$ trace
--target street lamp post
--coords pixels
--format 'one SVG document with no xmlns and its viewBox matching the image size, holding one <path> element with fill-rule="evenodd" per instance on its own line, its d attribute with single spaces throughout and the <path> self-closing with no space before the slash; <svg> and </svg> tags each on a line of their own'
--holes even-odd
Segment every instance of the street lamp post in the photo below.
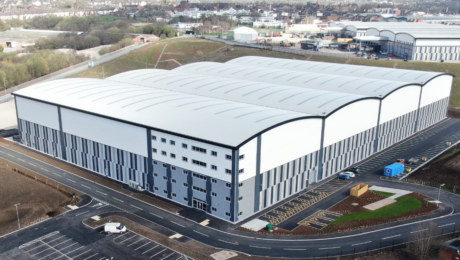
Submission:
<svg viewBox="0 0 460 260">
<path fill-rule="evenodd" d="M 22 204 L 20 203 L 16 203 L 18 204 L 14 204 L 14 205 L 16 208 L 18 223 L 18 229 L 20 229 L 20 224 L 18 212 L 18 206 Z"/>
<path fill-rule="evenodd" d="M 446 184 L 441 184 L 439 188 L 438 198 L 438 202 L 440 198 L 441 187 L 445 185 Z"/>
</svg>

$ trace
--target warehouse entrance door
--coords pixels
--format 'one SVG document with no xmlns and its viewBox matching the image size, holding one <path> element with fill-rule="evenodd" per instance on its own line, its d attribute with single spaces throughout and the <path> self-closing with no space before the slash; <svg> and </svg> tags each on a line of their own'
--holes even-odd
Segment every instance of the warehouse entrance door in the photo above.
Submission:
<svg viewBox="0 0 460 260">
<path fill-rule="evenodd" d="M 193 207 L 194 207 L 201 210 L 206 211 L 207 211 L 207 206 L 206 202 L 203 201 L 195 198 L 193 198 Z"/>
</svg>

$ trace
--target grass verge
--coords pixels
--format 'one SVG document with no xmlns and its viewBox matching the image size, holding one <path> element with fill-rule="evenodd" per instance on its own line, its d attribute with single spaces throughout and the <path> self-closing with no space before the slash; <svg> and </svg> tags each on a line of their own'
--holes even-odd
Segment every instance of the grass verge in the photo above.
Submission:
<svg viewBox="0 0 460 260">
<path fill-rule="evenodd" d="M 381 195 L 385 197 L 390 197 L 396 194 L 394 193 L 380 191 L 374 190 L 372 191 L 374 192 Z"/>
<path fill-rule="evenodd" d="M 334 225 L 347 222 L 354 220 L 359 220 L 381 218 L 392 217 L 396 217 L 412 211 L 419 209 L 423 206 L 422 202 L 418 199 L 414 197 L 406 195 L 396 199 L 398 201 L 392 204 L 373 211 L 365 211 L 348 214 L 342 216 L 330 224 Z M 380 193 L 379 194 L 386 196 Z"/>
</svg>

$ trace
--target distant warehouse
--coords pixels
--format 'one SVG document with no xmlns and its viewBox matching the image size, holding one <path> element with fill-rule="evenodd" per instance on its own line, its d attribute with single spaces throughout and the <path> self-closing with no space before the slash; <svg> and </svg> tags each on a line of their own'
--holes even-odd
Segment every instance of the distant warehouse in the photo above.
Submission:
<svg viewBox="0 0 460 260">
<path fill-rule="evenodd" d="M 185 65 L 171 71 L 148 69 L 129 71 L 104 79 L 65 79 L 40 83 L 15 92 L 20 135 L 22 144 L 67 161 L 139 189 L 143 189 L 186 206 L 197 208 L 227 221 L 237 222 L 297 193 L 312 183 L 321 181 L 350 166 L 446 118 L 453 75 L 440 73 L 257 57 L 242 57 L 223 63 L 201 62 Z"/>
</svg>

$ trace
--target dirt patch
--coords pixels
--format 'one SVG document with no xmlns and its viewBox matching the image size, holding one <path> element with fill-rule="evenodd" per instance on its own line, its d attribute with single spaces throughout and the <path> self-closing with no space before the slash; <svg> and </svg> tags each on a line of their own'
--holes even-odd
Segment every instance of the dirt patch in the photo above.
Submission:
<svg viewBox="0 0 460 260">
<path fill-rule="evenodd" d="M 19 216 L 22 228 L 30 225 L 50 217 L 56 216 L 66 211 L 62 207 L 70 203 L 74 192 L 78 197 L 81 193 L 36 173 L 25 169 L 1 158 L 0 160 L 0 236 L 11 232 L 17 230 L 17 220 L 16 209 L 13 204 L 22 203 L 18 208 Z"/>
<path fill-rule="evenodd" d="M 363 194 L 359 197 L 350 196 L 343 200 L 339 203 L 328 209 L 330 211 L 331 211 L 342 214 L 347 214 L 364 211 L 366 210 L 366 209 L 362 207 L 378 201 L 387 198 L 370 190 L 369 190 Z M 356 205 L 352 204 L 356 203 Z"/>
<path fill-rule="evenodd" d="M 107 187 L 122 193 L 163 209 L 172 213 L 180 212 L 181 208 L 144 194 L 134 193 L 127 190 L 123 189 L 122 185 L 116 183 L 91 174 L 68 165 L 35 152 L 33 152 L 20 146 L 18 146 L 11 142 L 0 138 L 0 145 L 16 151 L 26 155 L 64 170 Z"/>
</svg>

